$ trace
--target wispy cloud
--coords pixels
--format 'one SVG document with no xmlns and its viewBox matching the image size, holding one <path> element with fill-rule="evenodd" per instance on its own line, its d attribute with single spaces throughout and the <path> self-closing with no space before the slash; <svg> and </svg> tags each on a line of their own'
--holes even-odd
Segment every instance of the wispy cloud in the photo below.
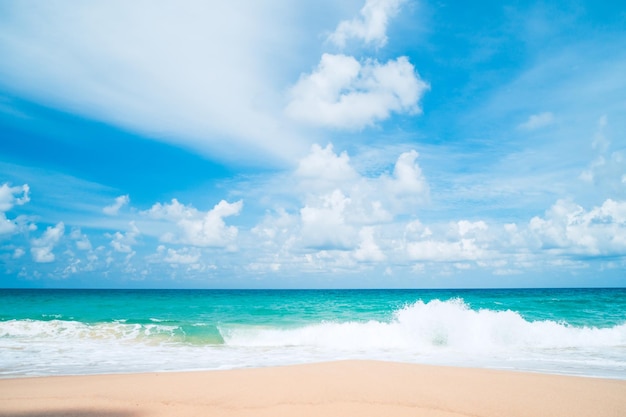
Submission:
<svg viewBox="0 0 626 417">
<path fill-rule="evenodd" d="M 112 205 L 107 206 L 102 209 L 103 213 L 109 215 L 109 216 L 113 216 L 117 215 L 120 209 L 124 206 L 128 204 L 130 200 L 128 195 L 123 195 L 117 197 Z"/>
<path fill-rule="evenodd" d="M 531 115 L 525 122 L 521 123 L 518 127 L 524 130 L 533 130 L 545 127 L 553 123 L 555 119 L 553 113 L 549 112 L 545 112 Z"/>
<path fill-rule="evenodd" d="M 293 156 L 294 152 L 310 144 L 282 117 L 281 100 L 285 72 L 277 73 L 274 63 L 277 54 L 295 52 L 299 48 L 290 33 L 295 4 L 242 1 L 216 4 L 193 0 L 151 3 L 118 1 L 88 3 L 60 2 L 37 2 L 37 7 L 18 2 L 4 5 L 0 23 L 0 55 L 11 58 L 0 60 L 0 87 L 14 94 L 31 98 L 44 105 L 122 127 L 156 139 L 182 145 L 230 160 L 242 160 L 243 155 L 232 150 L 233 142 L 265 155 L 267 162 Z"/>
<path fill-rule="evenodd" d="M 0 184 L 0 268 L 18 284 L 27 279 L 102 279 L 102 286 L 145 280 L 145 285 L 212 284 L 219 278 L 222 284 L 257 285 L 279 286 L 295 277 L 320 276 L 318 283 L 302 278 L 301 285 L 359 285 L 362 276 L 383 287 L 391 280 L 398 285 L 445 284 L 464 286 L 466 277 L 481 277 L 483 285 L 525 285 L 529 277 L 545 285 L 569 283 L 552 279 L 551 272 L 575 274 L 586 267 L 605 284 L 621 284 L 626 263 L 626 171 L 624 101 L 626 86 L 623 29 L 615 22 L 605 22 L 601 33 L 575 10 L 538 6 L 467 9 L 461 1 L 444 7 L 398 0 L 294 2 L 237 0 L 222 4 L 192 0 L 177 2 L 110 1 L 83 3 L 62 1 L 8 2 L 0 7 L 0 57 L 0 96 L 0 133 L 9 132 L 10 141 L 1 141 Z M 95 137 L 99 148 L 108 150 L 101 163 L 91 164 Z M 187 157 L 172 157 L 173 149 L 202 161 L 190 168 Z M 20 137 L 46 146 L 21 146 Z M 116 154 L 126 158 L 126 164 L 114 164 Z M 391 24 L 405 36 L 391 36 Z M 125 146 L 126 141 L 142 142 L 142 147 Z M 109 130 L 121 135 L 112 141 Z M 154 138 L 174 146 L 153 143 Z"/>
</svg>

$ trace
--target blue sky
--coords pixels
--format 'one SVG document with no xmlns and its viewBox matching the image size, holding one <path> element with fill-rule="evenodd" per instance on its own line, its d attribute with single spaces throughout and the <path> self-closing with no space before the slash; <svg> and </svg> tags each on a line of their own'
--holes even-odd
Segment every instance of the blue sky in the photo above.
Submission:
<svg viewBox="0 0 626 417">
<path fill-rule="evenodd" d="M 626 286 L 626 7 L 618 2 L 459 2 L 392 0 L 291 2 L 238 0 L 219 4 L 201 1 L 22 1 L 0 1 L 0 196 L 0 278 L 2 287 L 171 287 L 175 288 L 474 287 Z"/>
</svg>

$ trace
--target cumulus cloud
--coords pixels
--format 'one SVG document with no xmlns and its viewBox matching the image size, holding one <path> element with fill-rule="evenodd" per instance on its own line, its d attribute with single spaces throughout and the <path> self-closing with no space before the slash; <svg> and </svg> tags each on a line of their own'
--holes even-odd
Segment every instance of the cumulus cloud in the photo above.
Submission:
<svg viewBox="0 0 626 417">
<path fill-rule="evenodd" d="M 5 212 L 10 210 L 16 205 L 22 205 L 30 201 L 29 193 L 30 189 L 27 183 L 21 186 L 17 186 L 11 187 L 8 183 L 4 183 L 0 188 L 0 212 Z"/>
<path fill-rule="evenodd" d="M 579 205 L 567 200 L 559 200 L 546 212 L 545 217 L 533 217 L 529 224 L 529 231 L 541 248 L 558 252 L 583 255 L 626 255 L 626 202 L 607 199 L 601 206 L 597 206 L 588 211 Z"/>
<path fill-rule="evenodd" d="M 387 41 L 386 31 L 389 19 L 395 16 L 404 0 L 367 0 L 360 12 L 358 17 L 340 22 L 336 29 L 327 39 L 341 48 L 345 47 L 347 41 L 352 38 L 360 40 L 368 44 L 374 44 L 377 46 L 384 46 Z"/>
<path fill-rule="evenodd" d="M 134 222 L 129 222 L 130 229 L 124 233 L 118 232 L 108 236 L 112 238 L 110 244 L 116 252 L 130 254 L 134 254 L 132 246 L 136 244 L 136 238 L 140 235 L 140 231 Z"/>
<path fill-rule="evenodd" d="M 9 235 L 13 233 L 16 229 L 17 227 L 13 220 L 8 219 L 4 213 L 0 211 L 0 236 L 5 235 Z"/>
<path fill-rule="evenodd" d="M 460 220 L 449 225 L 447 233 L 434 234 L 431 228 L 423 225 L 418 221 L 411 222 L 407 226 L 405 233 L 407 237 L 406 250 L 408 257 L 413 260 L 428 262 L 443 262 L 476 261 L 493 256 L 489 247 L 489 238 L 483 234 L 489 229 L 484 221 L 472 222 L 465 220 Z"/>
<path fill-rule="evenodd" d="M 392 176 L 382 176 L 380 180 L 380 191 L 386 192 L 391 201 L 391 205 L 396 212 L 403 212 L 408 209 L 412 209 L 418 204 L 429 200 L 429 187 L 420 167 L 416 161 L 419 155 L 414 149 L 407 152 L 403 152 L 398 158 L 395 164 Z"/>
<path fill-rule="evenodd" d="M 483 250 L 477 246 L 473 239 L 462 239 L 457 241 L 430 240 L 413 242 L 407 243 L 407 253 L 412 260 L 427 261 L 441 261 L 476 260 L 483 257 Z"/>
<path fill-rule="evenodd" d="M 121 195 L 116 198 L 114 203 L 111 205 L 104 207 L 103 210 L 104 213 L 110 216 L 114 216 L 118 214 L 119 210 L 130 202 L 130 199 L 128 195 Z"/>
<path fill-rule="evenodd" d="M 199 249 L 194 247 L 190 248 L 183 248 L 176 250 L 177 249 L 168 248 L 166 249 L 164 245 L 160 245 L 157 249 L 157 253 L 161 254 L 163 261 L 167 263 L 174 264 L 195 264 L 199 262 L 201 257 L 201 253 Z"/>
<path fill-rule="evenodd" d="M 296 250 L 314 250 L 327 252 L 325 256 L 316 259 L 316 264 L 329 259 L 330 254 L 341 257 L 343 262 L 379 262 L 386 259 L 385 249 L 378 245 L 375 234 L 381 224 L 391 225 L 397 215 L 411 213 L 428 199 L 429 186 L 417 162 L 418 153 L 412 150 L 401 153 L 393 165 L 391 172 L 372 177 L 358 172 L 352 165 L 347 152 L 336 153 L 330 143 L 324 148 L 314 144 L 309 155 L 303 158 L 294 173 L 296 194 L 301 198 L 299 209 L 291 214 L 284 210 L 279 211 L 277 216 L 268 215 L 252 231 L 258 237 L 255 244 L 272 250 L 274 254 L 289 257 L 287 253 Z"/>
<path fill-rule="evenodd" d="M 392 113 L 403 114 L 421 114 L 419 102 L 425 91 L 429 89 L 429 85 L 421 79 L 407 57 L 400 57 L 382 63 L 370 58 L 359 61 L 352 56 L 324 53 L 317 67 L 310 73 L 301 75 L 299 81 L 289 89 L 289 101 L 284 112 L 294 120 L 314 126 L 342 129 L 358 130 L 389 118 Z M 402 0 L 367 0 L 356 19 L 342 21 L 327 39 L 339 47 L 344 47 L 347 40 L 354 38 L 363 41 L 367 44 L 375 43 L 382 47 L 387 41 L 386 32 L 388 20 L 398 12 Z"/>
<path fill-rule="evenodd" d="M 64 222 L 59 222 L 53 227 L 48 227 L 44 233 L 40 238 L 32 239 L 31 242 L 31 254 L 34 261 L 38 263 L 47 263 L 55 261 L 55 255 L 52 251 L 54 248 L 60 241 L 64 234 Z"/>
<path fill-rule="evenodd" d="M 311 204 L 313 200 L 328 201 L 328 196 L 340 194 L 347 198 L 347 203 L 343 206 L 349 222 L 355 224 L 385 222 L 390 221 L 394 215 L 404 213 L 427 201 L 429 197 L 429 186 L 417 161 L 418 153 L 413 150 L 401 153 L 394 164 L 392 173 L 384 173 L 376 177 L 371 177 L 357 172 L 351 164 L 347 153 L 336 154 L 330 144 L 323 149 L 318 145 L 313 146 L 309 155 L 302 159 L 295 173 L 298 180 L 298 189 L 305 191 L 307 204 Z"/>
<path fill-rule="evenodd" d="M 360 261 L 365 261 L 380 262 L 387 259 L 386 255 L 382 251 L 376 241 L 374 235 L 374 227 L 365 227 L 360 230 L 359 234 L 360 242 L 358 247 L 353 254 L 355 258 Z"/>
<path fill-rule="evenodd" d="M 452 225 L 452 229 L 458 232 L 459 237 L 465 237 L 474 234 L 474 235 L 482 231 L 488 230 L 488 226 L 483 220 L 473 222 L 465 220 L 461 220 Z"/>
<path fill-rule="evenodd" d="M 559 263 L 577 268 L 586 265 L 582 262 L 567 260 L 572 257 L 620 257 L 626 255 L 626 202 L 607 199 L 600 205 L 588 210 L 570 200 L 559 200 L 542 216 L 535 216 L 528 223 L 514 224 L 491 225 L 483 220 L 474 221 L 462 220 L 451 222 L 445 227 L 440 224 L 424 225 L 418 219 L 406 224 L 404 235 L 404 249 L 408 259 L 425 263 L 436 262 L 454 263 L 455 267 L 467 268 L 474 266 L 491 269 L 494 274 L 503 275 L 516 273 L 543 265 L 555 265 Z"/>
<path fill-rule="evenodd" d="M 549 112 L 544 112 L 542 113 L 536 114 L 529 116 L 529 118 L 518 126 L 520 129 L 527 130 L 535 130 L 549 125 L 554 122 L 554 117 L 553 113 Z"/>
<path fill-rule="evenodd" d="M 70 238 L 74 240 L 77 248 L 82 251 L 92 251 L 92 245 L 87 235 L 82 233 L 79 228 L 73 228 L 70 234 Z"/>
<path fill-rule="evenodd" d="M 27 183 L 21 186 L 15 186 L 11 187 L 8 183 L 5 183 L 0 186 L 0 236 L 5 235 L 9 235 L 13 233 L 17 230 L 17 224 L 15 220 L 7 218 L 5 213 L 12 209 L 15 205 L 24 205 L 30 201 L 29 193 L 30 189 Z"/>
<path fill-rule="evenodd" d="M 203 247 L 224 247 L 233 248 L 238 234 L 238 229 L 234 226 L 227 226 L 223 218 L 240 214 L 243 207 L 243 201 L 232 203 L 222 200 L 210 210 L 203 212 L 192 207 L 183 205 L 176 199 L 172 199 L 171 203 L 167 204 L 157 203 L 149 210 L 144 213 L 155 219 L 165 220 L 176 225 L 177 230 L 163 234 L 160 239 L 165 242 L 186 244 Z"/>
<path fill-rule="evenodd" d="M 350 199 L 343 194 L 340 190 L 336 190 L 329 194 L 322 196 L 314 201 L 307 204 L 300 211 L 302 226 L 301 238 L 305 247 L 324 249 L 346 249 L 353 247 L 354 229 L 346 223 L 345 212 L 347 207 L 350 203 Z"/>
<path fill-rule="evenodd" d="M 392 173 L 384 173 L 376 177 L 369 177 L 358 172 L 352 165 L 347 152 L 335 153 L 332 143 L 323 148 L 316 144 L 312 146 L 310 154 L 301 159 L 295 174 L 297 181 L 297 191 L 306 194 L 308 204 L 312 200 L 325 199 L 330 195 L 339 191 L 350 200 L 345 208 L 350 222 L 357 223 L 385 222 L 391 220 L 392 216 L 403 212 L 429 200 L 429 186 L 417 161 L 418 153 L 413 150 L 401 153 L 395 162 Z"/>
<path fill-rule="evenodd" d="M 333 149 L 333 145 L 329 143 L 324 149 L 319 144 L 313 144 L 310 153 L 299 161 L 295 174 L 304 184 L 307 188 L 324 189 L 330 187 L 334 187 L 342 183 L 356 179 L 359 175 L 350 163 L 350 158 L 345 151 L 337 155 Z"/>
<path fill-rule="evenodd" d="M 392 112 L 416 114 L 421 112 L 418 102 L 429 86 L 422 80 L 406 57 L 401 57 L 383 64 L 374 60 L 358 61 L 353 57 L 344 55 L 323 54 L 319 65 L 312 73 L 303 75 L 290 91 L 290 101 L 286 108 L 286 113 L 294 119 L 311 125 L 345 129 L 360 129 L 364 127 L 389 118 Z"/>
</svg>

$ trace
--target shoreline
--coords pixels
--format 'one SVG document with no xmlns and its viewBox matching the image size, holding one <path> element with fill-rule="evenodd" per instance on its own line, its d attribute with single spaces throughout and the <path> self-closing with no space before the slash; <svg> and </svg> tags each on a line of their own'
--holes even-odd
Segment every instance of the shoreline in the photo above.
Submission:
<svg viewBox="0 0 626 417">
<path fill-rule="evenodd" d="M 72 377 L 87 377 L 149 375 L 160 374 L 164 375 L 173 374 L 188 374 L 222 372 L 267 369 L 279 369 L 289 367 L 294 367 L 349 362 L 365 362 L 391 364 L 405 365 L 432 368 L 450 368 L 466 370 L 489 371 L 565 377 L 621 381 L 626 382 L 626 375 L 614 376 L 606 375 L 560 372 L 549 370 L 535 370 L 531 369 L 491 366 L 469 366 L 461 364 L 453 364 L 410 362 L 406 362 L 399 360 L 375 359 L 356 359 L 323 360 L 310 362 L 301 362 L 282 365 L 270 364 L 271 365 L 248 366 L 229 368 L 216 368 L 206 369 L 202 368 L 173 370 L 168 369 L 132 371 L 115 371 L 92 373 L 60 374 L 30 374 L 0 375 L 0 381 L 28 379 L 63 378 Z"/>
<path fill-rule="evenodd" d="M 214 416 L 352 416 L 356 417 L 388 415 L 437 417 L 467 415 L 489 417 L 504 416 L 576 416 L 618 417 L 626 414 L 626 380 L 475 368 L 466 368 L 373 361 L 340 361 L 261 368 L 244 368 L 228 370 L 30 377 L 0 379 L 0 416 L 35 417 L 79 416 L 83 417 L 179 416 L 209 415 Z"/>
</svg>

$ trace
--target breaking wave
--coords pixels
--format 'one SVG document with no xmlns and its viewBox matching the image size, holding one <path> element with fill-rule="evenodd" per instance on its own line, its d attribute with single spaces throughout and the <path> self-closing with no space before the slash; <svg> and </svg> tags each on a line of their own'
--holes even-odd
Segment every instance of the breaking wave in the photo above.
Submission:
<svg viewBox="0 0 626 417">
<path fill-rule="evenodd" d="M 372 359 L 465 366 L 481 366 L 623 378 L 626 373 L 626 322 L 610 327 L 583 327 L 547 320 L 529 321 L 515 311 L 473 310 L 460 298 L 444 301 L 416 302 L 394 311 L 388 320 L 311 322 L 295 325 L 264 324 L 194 323 L 151 319 L 138 323 L 130 323 L 123 320 L 103 323 L 85 323 L 54 318 L 47 320 L 14 320 L 0 321 L 0 376 L 132 372 L 168 370 L 216 369 L 256 366 L 264 366 L 344 359 Z"/>
<path fill-rule="evenodd" d="M 444 349 L 450 349 L 474 353 L 521 348 L 553 348 L 626 347 L 626 323 L 609 328 L 576 327 L 568 324 L 551 321 L 528 321 L 514 311 L 472 310 L 461 298 L 445 301 L 436 300 L 426 303 L 419 301 L 394 312 L 393 319 L 387 322 L 376 321 L 360 322 L 325 322 L 291 329 L 246 327 L 221 329 L 227 345 L 268 347 L 279 346 L 312 346 L 342 350 L 395 349 L 429 352 Z"/>
</svg>

